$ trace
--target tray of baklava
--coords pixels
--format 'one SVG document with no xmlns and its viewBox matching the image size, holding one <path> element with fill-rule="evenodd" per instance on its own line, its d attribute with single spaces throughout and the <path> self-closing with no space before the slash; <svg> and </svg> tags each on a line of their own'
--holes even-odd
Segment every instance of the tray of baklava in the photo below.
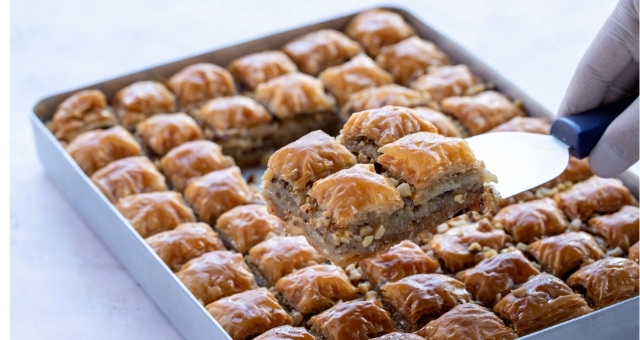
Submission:
<svg viewBox="0 0 640 340">
<path fill-rule="evenodd" d="M 462 139 L 486 132 L 513 131 L 548 134 L 552 115 L 498 74 L 412 14 L 398 8 L 377 8 L 302 27 L 149 69 L 43 99 L 35 105 L 32 120 L 39 157 L 51 179 L 183 335 L 195 339 L 493 339 L 578 337 L 585 339 L 630 338 L 638 332 L 638 255 L 639 221 L 637 175 L 626 173 L 619 179 L 594 177 L 587 160 L 571 159 L 565 171 L 554 180 L 512 197 L 502 198 L 485 182 L 494 180 Z"/>
</svg>

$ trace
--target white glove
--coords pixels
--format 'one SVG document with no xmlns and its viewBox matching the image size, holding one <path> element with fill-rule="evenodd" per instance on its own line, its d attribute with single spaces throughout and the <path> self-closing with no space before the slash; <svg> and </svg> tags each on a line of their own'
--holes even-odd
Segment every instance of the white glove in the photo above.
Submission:
<svg viewBox="0 0 640 340">
<path fill-rule="evenodd" d="M 639 0 L 620 0 L 613 12 L 598 33 L 580 62 L 568 88 L 558 113 L 561 117 L 585 111 L 620 98 L 632 92 L 637 92 L 639 68 L 638 63 L 639 35 Z M 595 174 L 602 177 L 613 177 L 618 175 L 637 161 L 639 157 L 639 120 L 638 99 L 613 121 L 594 148 L 589 157 L 590 167 Z"/>
</svg>

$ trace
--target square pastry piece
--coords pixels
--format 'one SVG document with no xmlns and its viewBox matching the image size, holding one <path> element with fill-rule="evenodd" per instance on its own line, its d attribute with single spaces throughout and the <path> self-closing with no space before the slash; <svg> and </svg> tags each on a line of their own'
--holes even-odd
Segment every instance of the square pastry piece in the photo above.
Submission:
<svg viewBox="0 0 640 340">
<path fill-rule="evenodd" d="M 517 116 L 523 116 L 524 112 L 501 93 L 494 91 L 485 91 L 473 96 L 459 96 L 447 97 L 441 101 L 441 107 L 443 112 L 451 115 L 460 120 L 470 133 L 472 135 L 476 135 L 487 131 Z"/>
<path fill-rule="evenodd" d="M 173 113 L 171 114 L 158 114 L 148 118 L 139 123 L 136 128 L 136 133 L 140 138 L 151 153 L 155 155 L 162 156 L 175 147 L 189 141 L 203 139 L 203 134 L 199 126 L 193 118 L 184 113 Z"/>
<path fill-rule="evenodd" d="M 640 221 L 640 209 L 635 206 L 625 206 L 617 212 L 609 215 L 604 215 L 591 218 L 588 223 L 593 234 L 603 237 L 612 249 L 617 247 L 626 252 L 631 245 L 638 242 L 640 230 L 639 231 Z"/>
<path fill-rule="evenodd" d="M 269 81 L 269 80 L 284 74 L 297 71 L 297 67 L 289 58 L 285 53 L 275 50 L 270 50 L 259 52 L 243 56 L 232 61 L 228 68 L 238 82 L 242 84 L 251 90 L 255 89 L 259 84 Z"/>
<path fill-rule="evenodd" d="M 137 123 L 153 115 L 161 113 L 171 113 L 176 111 L 176 100 L 175 95 L 162 84 L 156 81 L 138 81 L 118 91 L 113 100 L 113 106 L 118 116 L 121 123 L 128 129 L 134 129 Z"/>
<path fill-rule="evenodd" d="M 202 103 L 212 98 L 224 96 L 229 96 L 235 94 L 235 84 L 232 75 L 225 69 L 217 65 L 206 63 L 198 63 L 187 66 L 175 74 L 168 80 L 167 85 L 177 96 L 178 101 L 180 105 L 180 110 L 190 113 L 196 111 Z"/>
<path fill-rule="evenodd" d="M 320 335 L 327 340 L 364 340 L 389 333 L 396 330 L 395 325 L 392 320 L 389 313 L 383 309 L 377 301 L 373 300 L 359 301 L 341 302 L 320 314 L 310 318 L 311 330 Z"/>
<path fill-rule="evenodd" d="M 328 67 L 338 65 L 358 54 L 362 51 L 360 45 L 347 37 L 344 33 L 331 29 L 324 29 L 309 33 L 294 40 L 286 44 L 283 48 L 284 52 L 298 65 L 301 71 L 314 76 Z"/>
<path fill-rule="evenodd" d="M 132 225 L 140 235 L 144 238 L 163 231 L 171 229 L 184 222 L 195 222 L 195 217 L 191 209 L 185 204 L 181 193 L 170 191 L 155 192 L 135 194 L 124 197 L 118 200 L 117 207 L 120 212 Z"/>
<path fill-rule="evenodd" d="M 350 95 L 364 89 L 370 88 L 393 83 L 393 76 L 387 72 L 376 64 L 372 59 L 363 54 L 359 54 L 344 64 L 328 68 L 319 75 L 320 80 L 324 83 L 324 85 L 335 97 L 340 105 L 344 104 L 348 100 Z"/>
<path fill-rule="evenodd" d="M 166 191 L 167 189 L 164 177 L 147 157 L 141 156 L 134 156 L 119 159 L 110 163 L 94 173 L 91 178 L 94 183 L 113 204 L 117 203 L 119 199 L 129 195 L 158 191 Z"/>
<path fill-rule="evenodd" d="M 401 15 L 393 12 L 381 9 L 374 9 L 356 15 L 349 23 L 345 29 L 346 34 L 362 44 L 370 55 L 375 57 L 383 46 L 394 44 L 408 37 L 415 35 L 415 31 L 404 19 Z"/>
<path fill-rule="evenodd" d="M 499 340 L 512 340 L 518 337 L 516 333 L 510 328 L 506 326 L 496 315 L 486 308 L 472 303 L 465 303 L 456 306 L 436 320 L 432 321 L 416 333 L 426 339 L 435 340 L 463 339 L 468 340 L 482 340 L 486 339 Z"/>
<path fill-rule="evenodd" d="M 250 248 L 265 240 L 269 234 L 279 235 L 284 233 L 284 222 L 278 218 L 268 213 L 266 206 L 262 204 L 249 204 L 236 207 L 226 212 L 219 217 L 216 223 L 216 228 L 220 233 L 224 241 L 234 249 L 240 253 L 244 253 L 248 252 Z"/>
<path fill-rule="evenodd" d="M 79 134 L 91 130 L 110 127 L 117 124 L 117 118 L 111 111 L 107 109 L 107 103 L 105 95 L 100 90 L 84 90 L 76 93 L 65 99 L 58 107 L 51 120 L 47 125 L 57 139 L 65 142 L 69 142 Z"/>
<path fill-rule="evenodd" d="M 579 218 L 583 220 L 587 220 L 595 213 L 614 213 L 626 205 L 632 205 L 634 201 L 628 188 L 626 188 L 620 180 L 615 178 L 603 178 L 594 176 L 584 181 L 576 184 L 569 189 L 555 195 L 554 198 L 558 205 L 567 215 L 571 219 Z"/>
<path fill-rule="evenodd" d="M 429 102 L 429 97 L 411 89 L 394 84 L 388 84 L 378 87 L 368 88 L 354 93 L 350 95 L 346 103 L 342 106 L 340 114 L 342 120 L 347 120 L 355 112 L 371 109 L 379 108 L 388 105 L 407 107 L 426 106 Z"/>
<path fill-rule="evenodd" d="M 561 277 L 572 270 L 589 263 L 604 257 L 604 253 L 593 236 L 585 232 L 569 232 L 542 239 L 528 245 L 528 251 L 533 255 L 546 271 L 556 276 Z"/>
</svg>

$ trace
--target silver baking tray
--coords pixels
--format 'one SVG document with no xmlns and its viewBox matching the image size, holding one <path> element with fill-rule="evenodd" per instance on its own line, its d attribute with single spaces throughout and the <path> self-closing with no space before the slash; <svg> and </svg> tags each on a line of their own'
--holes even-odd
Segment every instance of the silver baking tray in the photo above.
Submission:
<svg viewBox="0 0 640 340">
<path fill-rule="evenodd" d="M 144 70 L 80 88 L 47 97 L 36 103 L 30 116 L 38 155 L 45 171 L 57 187 L 147 293 L 183 336 L 188 339 L 231 339 L 220 326 L 191 294 L 116 209 L 93 184 L 43 123 L 50 118 L 58 104 L 74 92 L 89 88 L 100 89 L 111 99 L 117 90 L 136 81 L 149 79 L 164 80 L 187 65 L 199 62 L 208 62 L 224 66 L 237 57 L 267 49 L 277 49 L 298 36 L 318 29 L 331 28 L 342 30 L 356 13 L 268 36 Z M 638 339 L 639 298 L 636 297 L 609 307 L 526 336 L 521 339 Z M 451 40 L 429 27 L 412 14 L 400 8 L 386 8 L 401 14 L 416 30 L 419 36 L 434 42 L 457 63 L 467 64 L 482 79 L 493 84 L 502 92 L 513 99 L 520 99 L 530 116 L 553 118 L 552 114 L 508 81 Z M 638 175 L 628 171 L 620 177 L 638 198 Z"/>
</svg>

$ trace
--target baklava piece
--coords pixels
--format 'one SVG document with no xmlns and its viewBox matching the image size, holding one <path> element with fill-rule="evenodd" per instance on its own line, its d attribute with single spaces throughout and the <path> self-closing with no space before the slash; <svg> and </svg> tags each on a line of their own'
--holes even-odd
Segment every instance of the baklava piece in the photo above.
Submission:
<svg viewBox="0 0 640 340">
<path fill-rule="evenodd" d="M 175 147 L 189 141 L 203 139 L 203 134 L 200 128 L 193 118 L 184 113 L 174 113 L 170 114 L 158 114 L 144 120 L 137 125 L 136 129 L 136 133 L 144 143 L 155 155 L 162 156 Z"/>
<path fill-rule="evenodd" d="M 170 191 L 155 192 L 135 194 L 120 198 L 117 203 L 117 207 L 120 212 L 131 224 L 140 235 L 145 238 L 160 232 L 171 229 L 184 222 L 195 222 L 195 217 L 191 209 L 185 204 L 181 193 Z"/>
<path fill-rule="evenodd" d="M 194 209 L 200 221 L 214 225 L 218 217 L 229 210 L 237 206 L 247 204 L 255 200 L 255 193 L 249 186 L 242 176 L 239 168 L 235 166 L 225 169 L 213 171 L 201 177 L 195 179 L 189 183 L 184 192 L 185 199 Z"/>
<path fill-rule="evenodd" d="M 277 236 L 268 239 L 251 248 L 248 255 L 248 263 L 253 266 L 262 277 L 268 286 L 272 286 L 283 277 L 298 269 L 317 264 L 324 263 L 326 259 L 312 247 L 308 243 L 303 236 Z"/>
<path fill-rule="evenodd" d="M 184 264 L 190 260 L 212 251 L 225 249 L 218 235 L 209 225 L 199 222 L 189 222 L 180 224 L 173 229 L 161 232 L 146 238 L 145 240 L 149 245 L 167 265 L 172 271 L 177 272 Z"/>
<path fill-rule="evenodd" d="M 640 229 L 640 211 L 638 207 L 634 206 L 624 206 L 617 212 L 610 215 L 604 215 L 591 218 L 588 223 L 593 234 L 603 237 L 612 249 L 617 247 L 626 252 L 631 245 L 638 242 Z"/>
<path fill-rule="evenodd" d="M 435 101 L 439 102 L 445 98 L 455 96 L 460 96 L 474 94 L 473 90 L 482 90 L 483 86 L 467 65 L 446 65 L 430 68 L 426 74 L 421 75 L 410 83 L 411 88 L 419 92 L 429 94 Z"/>
<path fill-rule="evenodd" d="M 293 219 L 300 214 L 300 206 L 306 202 L 307 196 L 307 191 L 316 180 L 323 178 L 342 169 L 348 168 L 356 164 L 356 157 L 347 149 L 333 138 L 321 131 L 314 131 L 276 151 L 268 160 L 268 166 L 262 178 L 263 197 L 266 201 L 269 212 L 277 216 L 290 224 L 294 224 Z M 297 224 L 302 224 L 303 220 L 299 218 Z M 289 233 L 295 233 L 293 229 Z"/>
<path fill-rule="evenodd" d="M 466 339 L 464 340 L 482 340 L 486 339 L 499 340 L 512 340 L 517 338 L 517 334 L 510 328 L 506 326 L 496 315 L 486 308 L 472 303 L 458 304 L 449 311 L 436 320 L 432 321 L 416 333 L 426 339 L 433 340 Z"/>
<path fill-rule="evenodd" d="M 316 340 L 305 328 L 301 327 L 295 327 L 287 325 L 274 328 L 253 339 L 256 340 Z"/>
<path fill-rule="evenodd" d="M 163 171 L 168 177 L 174 189 L 181 192 L 191 180 L 214 171 L 228 168 L 235 165 L 234 160 L 230 157 L 223 155 L 220 147 L 215 142 L 201 140 L 184 143 L 174 148 L 170 151 L 162 158 L 160 163 Z"/>
<path fill-rule="evenodd" d="M 473 96 L 459 96 L 447 97 L 441 101 L 441 107 L 443 112 L 451 115 L 460 120 L 472 135 L 476 135 L 488 131 L 497 126 L 517 116 L 523 116 L 524 112 L 501 93 L 494 91 L 485 91 Z"/>
<path fill-rule="evenodd" d="M 526 132 L 532 133 L 543 134 L 547 135 L 550 133 L 551 123 L 548 119 L 544 118 L 524 116 L 525 117 L 517 116 L 505 122 L 490 130 L 490 132 L 501 132 L 505 131 Z"/>
<path fill-rule="evenodd" d="M 342 106 L 340 115 L 343 120 L 346 120 L 355 112 L 371 109 L 376 109 L 388 105 L 407 107 L 414 107 L 428 104 L 430 98 L 424 96 L 418 92 L 395 84 L 389 84 L 378 87 L 364 89 L 350 95 L 346 103 Z"/>
<path fill-rule="evenodd" d="M 594 309 L 602 308 L 638 295 L 639 293 L 639 267 L 637 263 L 629 259 L 613 257 L 609 257 L 595 262 L 580 269 L 573 274 L 567 279 L 567 284 L 571 287 L 586 292 L 585 296 L 587 300 Z"/>
<path fill-rule="evenodd" d="M 333 113 L 335 110 L 335 105 L 330 97 L 324 91 L 323 83 L 315 77 L 296 72 L 290 73 L 274 78 L 267 82 L 259 85 L 256 89 L 255 94 L 257 100 L 267 107 L 272 113 L 280 119 L 286 119 L 300 114 Z"/>
<path fill-rule="evenodd" d="M 172 113 L 176 111 L 176 100 L 175 95 L 171 92 L 162 84 L 156 81 L 138 81 L 118 91 L 113 100 L 113 106 L 115 111 L 119 118 L 122 125 L 129 129 L 134 129 L 136 124 L 153 115 L 160 113 Z"/>
<path fill-rule="evenodd" d="M 298 70 L 296 66 L 285 53 L 275 50 L 265 51 L 249 54 L 234 60 L 228 67 L 229 70 L 238 82 L 244 85 L 251 90 L 255 89 L 260 84 L 266 82 L 274 78 L 287 73 L 295 72 Z"/>
<path fill-rule="evenodd" d="M 59 104 L 51 120 L 47 125 L 57 139 L 68 142 L 81 133 L 91 130 L 110 127 L 117 124 L 117 119 L 115 115 L 107 109 L 107 102 L 103 93 L 98 90 L 85 90 L 74 93 Z"/>
<path fill-rule="evenodd" d="M 414 109 L 417 115 L 418 115 L 424 120 L 428 121 L 434 125 L 437 129 L 439 134 L 448 137 L 462 137 L 462 134 L 457 126 L 453 122 L 451 118 L 440 112 L 426 107 L 415 107 Z"/>
<path fill-rule="evenodd" d="M 381 289 L 383 300 L 388 303 L 406 320 L 411 324 L 406 330 L 411 331 L 415 331 L 426 324 L 427 322 L 437 318 L 458 304 L 463 303 L 469 303 L 471 300 L 471 294 L 465 288 L 465 284 L 449 276 L 442 274 L 419 274 L 406 277 L 398 281 L 385 284 Z"/>
<path fill-rule="evenodd" d="M 302 314 L 307 315 L 317 313 L 329 308 L 340 301 L 346 301 L 354 299 L 359 296 L 357 289 L 351 283 L 343 269 L 337 266 L 328 264 L 319 264 L 303 268 L 285 276 L 278 280 L 275 286 L 276 290 L 282 295 L 284 301 Z"/>
<path fill-rule="evenodd" d="M 628 253 L 628 258 L 636 262 L 637 264 L 639 261 L 639 242 L 637 242 L 629 248 Z"/>
<path fill-rule="evenodd" d="M 382 108 L 362 111 L 354 113 L 347 121 L 336 140 L 357 156 L 361 163 L 374 163 L 378 157 L 378 149 L 382 146 L 395 141 L 407 135 L 418 132 L 430 132 L 437 133 L 437 128 L 429 122 L 423 119 L 413 110 L 409 108 L 396 106 L 386 106 Z"/>
<path fill-rule="evenodd" d="M 276 217 L 268 213 L 266 206 L 261 204 L 250 204 L 236 207 L 222 214 L 218 219 L 216 223 L 216 227 L 224 241 L 237 251 L 241 253 L 246 253 L 252 247 L 265 240 L 269 234 L 279 235 L 284 233 L 285 226 L 283 221 Z"/>
<path fill-rule="evenodd" d="M 601 259 L 605 255 L 592 235 L 584 232 L 570 232 L 542 239 L 533 243 L 528 246 L 528 250 L 542 266 L 544 270 L 558 277 L 561 277 L 572 270 L 577 268 L 582 265 Z"/>
<path fill-rule="evenodd" d="M 206 306 L 207 310 L 230 336 L 234 340 L 242 340 L 249 339 L 276 327 L 292 324 L 292 319 L 278 303 L 277 299 L 265 288 L 260 288 L 243 292 L 221 299 Z"/>
<path fill-rule="evenodd" d="M 628 188 L 626 188 L 620 180 L 615 178 L 604 178 L 593 176 L 585 181 L 575 184 L 569 189 L 555 195 L 554 199 L 570 219 L 578 218 L 585 220 L 591 217 L 593 213 L 612 213 L 620 210 L 623 206 L 633 204 L 633 199 Z"/>
<path fill-rule="evenodd" d="M 457 273 L 455 277 L 463 282 L 467 290 L 472 293 L 476 300 L 480 301 L 486 307 L 491 307 L 519 285 L 527 281 L 531 277 L 541 274 L 518 249 L 514 251 L 498 254 L 483 260 L 474 267 Z"/>
<path fill-rule="evenodd" d="M 433 273 L 439 268 L 439 264 L 437 260 L 427 255 L 419 246 L 412 242 L 405 240 L 393 246 L 387 252 L 376 257 L 363 260 L 359 263 L 361 269 L 365 275 L 366 279 L 372 283 L 375 288 L 386 282 L 393 282 L 412 275 L 420 274 Z"/>
<path fill-rule="evenodd" d="M 255 281 L 254 276 L 244 262 L 241 254 L 231 252 L 224 250 L 217 250 L 208 252 L 186 262 L 176 274 L 185 286 L 194 296 L 199 301 L 204 305 L 206 305 L 219 299 L 228 296 L 241 292 L 257 288 Z"/>
<path fill-rule="evenodd" d="M 342 105 L 348 100 L 350 95 L 357 92 L 365 89 L 393 83 L 393 76 L 381 68 L 370 58 L 363 54 L 359 54 L 344 64 L 328 68 L 319 75 L 320 79 L 337 100 L 338 104 Z"/>
<path fill-rule="evenodd" d="M 566 168 L 559 176 L 543 185 L 545 187 L 552 188 L 561 183 L 570 182 L 575 183 L 586 180 L 593 176 L 592 172 L 589 165 L 588 158 L 580 159 L 570 156 L 569 161 Z"/>
<path fill-rule="evenodd" d="M 381 9 L 374 9 L 358 14 L 350 21 L 345 30 L 346 34 L 350 37 L 361 43 L 366 49 L 368 54 L 375 57 L 380 51 L 383 46 L 394 44 L 414 35 L 415 35 L 414 29 L 406 22 L 402 16 L 396 13 Z"/>
<path fill-rule="evenodd" d="M 164 177 L 149 159 L 143 156 L 134 156 L 116 160 L 103 167 L 94 173 L 91 178 L 94 183 L 113 204 L 117 203 L 118 199 L 129 195 L 150 192 L 167 190 Z"/>
<path fill-rule="evenodd" d="M 320 314 L 310 318 L 311 330 L 320 335 L 327 340 L 364 340 L 395 331 L 396 328 L 391 318 L 389 313 L 382 308 L 377 301 L 371 300 L 365 301 L 357 301 L 341 302 Z"/>
<path fill-rule="evenodd" d="M 525 335 L 580 316 L 592 311 L 582 296 L 573 292 L 570 287 L 561 280 L 547 273 L 543 273 L 534 277 L 504 297 L 494 306 L 494 312 L 500 317 L 508 321 L 520 336 Z"/>
<path fill-rule="evenodd" d="M 79 135 L 68 144 L 66 145 L 65 149 L 85 173 L 90 176 L 96 171 L 111 162 L 115 160 L 132 156 L 136 156 L 141 154 L 141 146 L 129 131 L 120 126 L 116 126 L 103 130 L 96 130 L 84 132 Z"/>
<path fill-rule="evenodd" d="M 502 230 L 493 228 L 491 224 L 484 219 L 479 222 L 459 227 L 451 228 L 441 234 L 437 234 L 429 241 L 429 245 L 434 251 L 436 256 L 441 260 L 443 264 L 450 272 L 455 273 L 461 270 L 471 267 L 482 260 L 486 256 L 490 255 L 503 248 L 505 244 L 511 238 Z"/>
<path fill-rule="evenodd" d="M 530 243 L 544 236 L 551 236 L 563 233 L 567 228 L 569 223 L 563 212 L 558 207 L 556 203 L 550 198 L 546 198 L 505 206 L 493 218 L 493 224 L 501 224 L 504 228 L 513 238 L 517 242 Z"/>
<path fill-rule="evenodd" d="M 168 80 L 167 84 L 170 89 L 177 95 L 181 110 L 192 114 L 203 102 L 216 97 L 235 95 L 235 85 L 232 75 L 225 69 L 219 66 L 208 63 L 198 63 L 186 67 L 175 74 Z"/>
<path fill-rule="evenodd" d="M 412 36 L 393 45 L 386 46 L 382 48 L 376 58 L 377 62 L 394 76 L 397 83 L 404 86 L 408 86 L 419 77 L 427 73 L 428 68 L 446 65 L 451 63 L 447 55 L 434 44 L 417 36 Z"/>
<path fill-rule="evenodd" d="M 371 340 L 424 340 L 424 338 L 418 335 L 412 333 L 392 332 L 379 337 L 374 338 Z"/>
<path fill-rule="evenodd" d="M 331 29 L 322 29 L 304 35 L 286 44 L 283 48 L 284 52 L 296 63 L 302 72 L 315 76 L 320 72 L 329 67 L 341 64 L 362 51 L 360 45 L 347 37 L 344 33 Z"/>
</svg>

